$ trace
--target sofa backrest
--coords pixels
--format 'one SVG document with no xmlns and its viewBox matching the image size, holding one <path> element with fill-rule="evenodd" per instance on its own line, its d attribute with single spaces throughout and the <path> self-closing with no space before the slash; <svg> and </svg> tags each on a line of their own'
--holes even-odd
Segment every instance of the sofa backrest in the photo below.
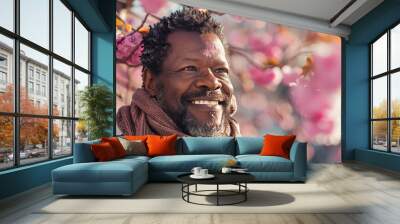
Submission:
<svg viewBox="0 0 400 224">
<path fill-rule="evenodd" d="M 220 154 L 235 155 L 235 141 L 233 137 L 182 137 L 177 143 L 177 154 L 188 154 L 192 155 L 197 154 Z"/>
<path fill-rule="evenodd" d="M 92 140 L 94 141 L 90 141 L 79 143 L 75 143 L 74 148 L 73 159 L 73 163 L 77 163 L 94 162 L 96 161 L 94 155 L 91 150 L 91 145 L 94 144 L 99 144 L 100 142 L 100 140 Z"/>
<path fill-rule="evenodd" d="M 251 154 L 258 154 L 260 153 L 263 146 L 264 137 L 236 137 L 236 155 Z"/>
</svg>

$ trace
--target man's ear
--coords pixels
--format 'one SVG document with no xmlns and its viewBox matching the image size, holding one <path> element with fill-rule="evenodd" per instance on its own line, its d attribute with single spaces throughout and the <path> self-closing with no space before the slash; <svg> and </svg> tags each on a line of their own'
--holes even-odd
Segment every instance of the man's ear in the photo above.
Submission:
<svg viewBox="0 0 400 224">
<path fill-rule="evenodd" d="M 152 96 L 156 96 L 157 94 L 156 81 L 156 77 L 150 70 L 146 69 L 144 69 L 143 74 L 143 86 L 146 91 Z"/>
</svg>

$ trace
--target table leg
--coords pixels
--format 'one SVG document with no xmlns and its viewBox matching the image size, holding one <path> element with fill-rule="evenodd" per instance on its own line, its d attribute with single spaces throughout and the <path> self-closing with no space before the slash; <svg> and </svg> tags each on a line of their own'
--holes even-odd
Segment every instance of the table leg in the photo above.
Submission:
<svg viewBox="0 0 400 224">
<path fill-rule="evenodd" d="M 219 206 L 219 184 L 217 184 L 217 206 Z"/>
<path fill-rule="evenodd" d="M 248 193 L 247 185 L 247 181 L 245 184 L 245 201 L 247 201 L 247 191 Z"/>
<path fill-rule="evenodd" d="M 190 190 L 190 184 L 186 185 L 188 186 L 187 191 L 188 191 L 187 196 L 187 201 L 190 202 L 189 200 Z"/>
<path fill-rule="evenodd" d="M 197 184 L 195 184 L 195 192 L 197 192 L 198 191 L 197 186 Z"/>
</svg>

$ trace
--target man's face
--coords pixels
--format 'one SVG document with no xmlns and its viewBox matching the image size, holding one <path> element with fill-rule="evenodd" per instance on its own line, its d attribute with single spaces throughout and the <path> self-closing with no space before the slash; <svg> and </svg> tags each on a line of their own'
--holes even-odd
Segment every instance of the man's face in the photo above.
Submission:
<svg viewBox="0 0 400 224">
<path fill-rule="evenodd" d="M 224 46 L 218 36 L 212 33 L 202 34 L 195 32 L 178 31 L 169 35 L 167 39 L 170 46 L 167 56 L 162 65 L 161 72 L 155 79 L 157 87 L 157 97 L 163 109 L 175 122 L 178 126 L 191 135 L 196 136 L 220 136 L 229 134 L 229 127 L 228 120 L 233 90 L 229 75 L 229 66 L 226 58 Z"/>
</svg>

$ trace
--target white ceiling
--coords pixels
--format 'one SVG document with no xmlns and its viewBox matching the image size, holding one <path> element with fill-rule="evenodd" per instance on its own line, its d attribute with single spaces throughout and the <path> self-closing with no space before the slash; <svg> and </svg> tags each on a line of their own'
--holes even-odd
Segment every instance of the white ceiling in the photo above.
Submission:
<svg viewBox="0 0 400 224">
<path fill-rule="evenodd" d="M 378 5 L 384 0 L 246 0 L 171 0 L 181 4 L 204 8 L 217 11 L 265 21 L 294 27 L 346 37 L 350 34 L 350 26 Z"/>
<path fill-rule="evenodd" d="M 228 2 L 244 3 L 250 5 L 263 8 L 273 9 L 284 12 L 321 19 L 329 20 L 347 4 L 350 0 L 292 0 L 253 0 L 249 1 L 237 0 L 225 0 Z"/>
</svg>

